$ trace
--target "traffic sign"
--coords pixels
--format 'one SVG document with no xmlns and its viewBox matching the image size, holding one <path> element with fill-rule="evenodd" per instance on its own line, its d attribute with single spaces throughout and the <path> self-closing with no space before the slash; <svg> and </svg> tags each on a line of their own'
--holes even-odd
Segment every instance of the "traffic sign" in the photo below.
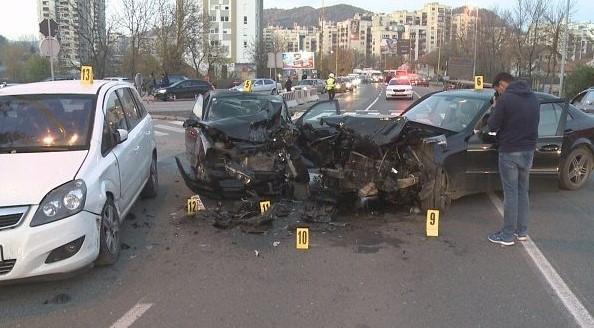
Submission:
<svg viewBox="0 0 594 328">
<path fill-rule="evenodd" d="M 475 90 L 479 90 L 483 89 L 483 86 L 484 80 L 483 76 L 475 76 L 474 79 L 475 84 L 474 87 Z"/>
<path fill-rule="evenodd" d="M 47 37 L 50 36 L 54 37 L 57 35 L 58 31 L 58 25 L 56 21 L 55 20 L 46 18 L 42 20 L 39 24 L 39 32 L 45 36 Z"/>
<path fill-rule="evenodd" d="M 57 56 L 60 50 L 60 45 L 57 39 L 52 37 L 48 37 L 40 41 L 39 47 L 40 53 L 42 56 L 49 57 L 53 58 Z"/>
</svg>

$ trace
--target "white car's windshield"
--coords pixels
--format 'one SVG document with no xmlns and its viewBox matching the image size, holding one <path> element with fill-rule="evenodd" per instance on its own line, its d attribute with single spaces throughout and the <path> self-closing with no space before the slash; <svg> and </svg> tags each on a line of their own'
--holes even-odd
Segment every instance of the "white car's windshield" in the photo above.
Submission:
<svg viewBox="0 0 594 328">
<path fill-rule="evenodd" d="M 410 85 L 410 81 L 407 79 L 391 79 L 389 83 L 389 85 Z"/>
<path fill-rule="evenodd" d="M 484 99 L 476 98 L 471 98 L 444 94 L 442 95 L 433 95 L 419 103 L 404 114 L 409 120 L 457 132 L 464 130 L 470 124 L 480 111 L 488 103 Z"/>
<path fill-rule="evenodd" d="M 94 112 L 95 96 L 81 95 L 21 95 L 17 96 L 0 96 L 0 152 L 4 153 L 21 152 L 34 152 L 88 149 L 91 117 Z"/>
</svg>

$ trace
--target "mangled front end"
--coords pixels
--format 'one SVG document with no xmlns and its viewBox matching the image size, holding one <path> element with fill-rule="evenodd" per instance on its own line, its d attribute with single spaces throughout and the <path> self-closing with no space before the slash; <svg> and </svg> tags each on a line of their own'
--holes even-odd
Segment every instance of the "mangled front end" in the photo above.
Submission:
<svg viewBox="0 0 594 328">
<path fill-rule="evenodd" d="M 325 190 L 355 194 L 363 204 L 372 199 L 380 198 L 396 205 L 419 204 L 423 207 L 431 207 L 428 198 L 433 196 L 433 187 L 437 165 L 435 159 L 436 146 L 443 147 L 445 142 L 445 136 L 436 131 L 421 128 L 408 121 L 404 117 L 392 118 L 384 118 L 369 116 L 347 116 L 328 117 L 323 119 L 324 124 L 334 129 L 335 133 L 332 138 L 325 137 L 323 142 L 310 142 L 310 154 L 320 164 L 321 182 Z"/>
<path fill-rule="evenodd" d="M 196 142 L 186 142 L 187 147 L 185 161 L 176 156 L 177 163 L 187 185 L 195 192 L 205 194 L 219 198 L 235 198 L 247 192 L 253 192 L 260 195 L 274 195 L 286 193 L 289 187 L 288 181 L 299 178 L 299 164 L 295 164 L 295 158 L 299 158 L 299 152 L 291 146 L 295 131 L 291 129 L 280 129 L 272 125 L 269 119 L 259 121 L 245 122 L 218 122 L 214 124 L 201 123 L 193 133 L 191 128 L 188 133 L 200 134 L 200 136 L 186 136 L 186 138 L 196 138 Z"/>
</svg>

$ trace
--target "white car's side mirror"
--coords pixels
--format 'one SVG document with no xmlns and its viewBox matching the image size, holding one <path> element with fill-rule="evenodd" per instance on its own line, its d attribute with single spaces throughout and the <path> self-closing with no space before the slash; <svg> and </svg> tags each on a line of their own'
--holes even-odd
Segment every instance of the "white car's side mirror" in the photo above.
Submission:
<svg viewBox="0 0 594 328">
<path fill-rule="evenodd" d="M 203 105 L 204 99 L 202 94 L 200 94 L 197 99 L 195 103 L 192 111 L 195 116 L 199 119 L 203 118 L 202 117 L 203 109 Z"/>
<path fill-rule="evenodd" d="M 116 133 L 117 141 L 116 139 L 118 145 L 124 142 L 128 139 L 128 131 L 124 129 L 117 129 L 117 135 Z"/>
</svg>

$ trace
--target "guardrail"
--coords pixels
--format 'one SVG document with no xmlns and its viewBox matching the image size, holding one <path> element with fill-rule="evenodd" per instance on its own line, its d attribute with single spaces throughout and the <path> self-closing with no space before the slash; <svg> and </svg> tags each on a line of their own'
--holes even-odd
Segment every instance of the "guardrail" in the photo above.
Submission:
<svg viewBox="0 0 594 328">
<path fill-rule="evenodd" d="M 306 103 L 319 101 L 319 96 L 316 89 L 310 89 L 308 90 L 298 90 L 287 92 L 281 94 L 286 103 L 289 108 L 298 107 L 296 106 L 302 105 Z"/>
</svg>

